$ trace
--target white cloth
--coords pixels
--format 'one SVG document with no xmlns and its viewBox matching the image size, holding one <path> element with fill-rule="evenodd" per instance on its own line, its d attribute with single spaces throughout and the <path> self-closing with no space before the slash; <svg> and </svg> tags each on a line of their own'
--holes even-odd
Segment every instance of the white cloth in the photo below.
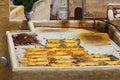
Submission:
<svg viewBox="0 0 120 80">
<path fill-rule="evenodd" d="M 120 9 L 118 9 L 116 10 L 118 14 L 115 15 L 115 18 L 120 18 Z"/>
<path fill-rule="evenodd" d="M 117 12 L 120 13 L 120 9 L 116 9 Z"/>
<path fill-rule="evenodd" d="M 108 18 L 109 20 L 113 20 L 114 19 L 114 15 L 112 10 L 108 10 Z"/>
<path fill-rule="evenodd" d="M 50 0 L 37 0 L 39 1 L 35 2 L 32 8 L 32 11 L 28 14 L 30 14 L 31 20 L 50 20 Z"/>
<path fill-rule="evenodd" d="M 66 18 L 67 15 L 65 11 L 59 11 L 62 10 L 66 10 L 64 9 L 60 9 L 63 8 L 67 8 L 67 0 L 51 0 L 51 5 L 52 3 L 53 7 L 51 11 L 51 13 L 54 17 L 55 16 L 59 17 L 59 14 L 63 13 L 63 16 L 64 14 Z"/>
<path fill-rule="evenodd" d="M 60 0 L 52 0 L 53 3 L 50 4 L 53 4 L 52 13 L 52 15 L 56 16 L 61 4 L 60 5 Z"/>
<path fill-rule="evenodd" d="M 120 14 L 116 14 L 115 17 L 116 18 L 120 18 Z"/>
</svg>

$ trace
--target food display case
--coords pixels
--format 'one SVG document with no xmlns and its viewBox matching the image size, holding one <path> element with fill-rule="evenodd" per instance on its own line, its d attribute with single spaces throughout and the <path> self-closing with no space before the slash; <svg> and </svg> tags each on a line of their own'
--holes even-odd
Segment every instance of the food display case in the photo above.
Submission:
<svg viewBox="0 0 120 80">
<path fill-rule="evenodd" d="M 9 52 L 11 61 L 12 71 L 12 80 L 97 80 L 105 80 L 107 79 L 112 80 L 114 79 L 119 80 L 120 68 L 120 37 L 114 38 L 115 33 L 114 35 L 110 34 L 110 29 L 108 29 L 109 33 L 105 33 L 106 25 L 106 23 L 102 21 L 96 20 L 87 20 L 85 21 L 33 21 L 29 22 L 29 25 L 30 31 L 9 31 L 5 34 L 7 34 L 9 48 Z M 111 27 L 115 27 L 112 24 Z M 120 35 L 120 33 L 119 33 L 116 35 Z"/>
</svg>

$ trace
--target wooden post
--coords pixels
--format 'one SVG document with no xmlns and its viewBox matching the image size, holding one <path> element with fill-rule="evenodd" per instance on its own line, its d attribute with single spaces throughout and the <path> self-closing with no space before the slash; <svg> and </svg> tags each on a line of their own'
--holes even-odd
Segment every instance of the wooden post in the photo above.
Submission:
<svg viewBox="0 0 120 80">
<path fill-rule="evenodd" d="M 0 57 L 3 56 L 7 57 L 8 59 L 8 53 L 7 42 L 6 35 L 6 31 L 9 30 L 9 0 L 0 0 Z M 8 73 L 9 69 L 8 71 L 9 68 L 4 66 L 1 61 L 1 58 L 0 61 L 0 77 L 1 75 L 0 80 L 8 80 Z"/>
<path fill-rule="evenodd" d="M 84 19 L 84 0 L 82 0 L 82 19 Z"/>
</svg>

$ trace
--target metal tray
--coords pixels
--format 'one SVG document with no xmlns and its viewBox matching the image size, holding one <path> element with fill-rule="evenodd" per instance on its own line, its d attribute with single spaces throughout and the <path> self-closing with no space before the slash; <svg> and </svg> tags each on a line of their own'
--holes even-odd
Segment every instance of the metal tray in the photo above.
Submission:
<svg viewBox="0 0 120 80">
<path fill-rule="evenodd" d="M 34 47 L 33 48 L 37 46 L 40 47 L 44 47 L 42 45 L 44 45 L 45 45 L 47 39 L 73 39 L 80 38 L 80 46 L 84 47 L 86 51 L 90 54 L 99 54 L 97 53 L 112 55 L 119 59 L 120 59 L 120 47 L 110 39 L 109 38 L 108 34 L 105 33 L 95 32 L 83 29 L 71 29 L 66 31 L 62 30 L 64 31 L 52 32 L 35 32 L 37 33 L 33 32 L 15 32 L 17 31 L 11 32 L 7 32 L 8 39 L 9 49 L 11 57 L 11 59 L 13 59 L 15 60 L 12 60 L 13 64 L 14 67 L 15 65 L 19 67 L 26 67 L 24 66 L 20 66 L 19 62 L 19 58 L 25 57 L 24 56 L 25 47 L 26 48 Z M 37 38 L 40 42 L 41 43 L 39 44 L 31 45 L 24 45 L 14 46 L 14 41 L 13 43 L 12 35 L 19 34 L 21 33 L 33 34 L 37 34 Z M 78 37 L 81 35 L 83 37 Z M 106 37 L 107 37 L 107 39 L 103 38 Z M 58 30 L 60 30 L 59 28 Z M 86 34 L 87 32 L 87 36 Z M 42 44 L 41 46 L 40 44 Z M 94 35 L 95 34 L 97 35 Z M 87 39 L 84 39 L 85 38 Z"/>
</svg>

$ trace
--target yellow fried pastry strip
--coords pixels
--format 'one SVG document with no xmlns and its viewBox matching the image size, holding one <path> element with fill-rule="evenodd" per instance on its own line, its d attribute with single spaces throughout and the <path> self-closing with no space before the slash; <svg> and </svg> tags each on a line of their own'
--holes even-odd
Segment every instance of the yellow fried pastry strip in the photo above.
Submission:
<svg viewBox="0 0 120 80">
<path fill-rule="evenodd" d="M 47 42 L 46 47 L 53 48 L 57 48 L 61 46 L 61 44 L 56 43 L 58 44 L 54 43 L 56 44 L 50 43 L 48 43 Z"/>
<path fill-rule="evenodd" d="M 74 39 L 65 39 L 64 42 L 69 43 L 73 43 L 78 42 Z"/>
<path fill-rule="evenodd" d="M 35 59 L 31 58 L 26 59 L 31 62 L 44 62 L 49 60 L 46 58 L 37 58 Z"/>
<path fill-rule="evenodd" d="M 64 64 L 67 63 L 65 64 L 76 62 L 76 60 L 66 60 L 60 59 L 62 60 L 58 60 L 55 62 Z"/>
<path fill-rule="evenodd" d="M 40 58 L 47 57 L 47 55 L 40 55 L 36 54 L 38 55 L 32 54 L 28 55 L 30 54 L 24 56 L 27 58 Z"/>
<path fill-rule="evenodd" d="M 27 52 L 37 52 L 42 51 L 46 51 L 46 49 L 44 48 L 29 48 L 25 49 L 26 51 Z"/>
<path fill-rule="evenodd" d="M 72 66 L 74 64 L 51 64 L 51 66 L 56 67 L 61 67 Z"/>
<path fill-rule="evenodd" d="M 120 65 L 120 61 L 105 61 L 105 63 L 107 63 L 109 65 Z"/>
<path fill-rule="evenodd" d="M 81 62 L 76 65 L 83 66 L 94 66 L 99 65 L 99 62 L 93 61 L 89 62 Z"/>
<path fill-rule="evenodd" d="M 48 38 L 47 43 L 61 43 L 61 40 L 59 39 L 49 39 Z"/>
<path fill-rule="evenodd" d="M 69 55 L 65 56 L 54 56 L 52 57 L 58 60 L 61 59 L 65 60 L 63 59 L 67 60 L 71 60 L 73 57 Z"/>
<path fill-rule="evenodd" d="M 26 55 L 47 55 L 47 51 L 41 51 L 39 52 L 25 52 Z"/>
<path fill-rule="evenodd" d="M 45 66 L 49 63 L 47 62 L 28 62 L 27 65 L 30 66 Z"/>
<path fill-rule="evenodd" d="M 108 56 L 105 54 L 89 54 L 91 55 L 87 55 L 86 57 L 91 58 L 103 58 Z"/>
<path fill-rule="evenodd" d="M 105 57 L 103 58 L 90 58 L 90 60 L 95 61 L 110 61 L 112 59 L 109 57 Z"/>
</svg>

